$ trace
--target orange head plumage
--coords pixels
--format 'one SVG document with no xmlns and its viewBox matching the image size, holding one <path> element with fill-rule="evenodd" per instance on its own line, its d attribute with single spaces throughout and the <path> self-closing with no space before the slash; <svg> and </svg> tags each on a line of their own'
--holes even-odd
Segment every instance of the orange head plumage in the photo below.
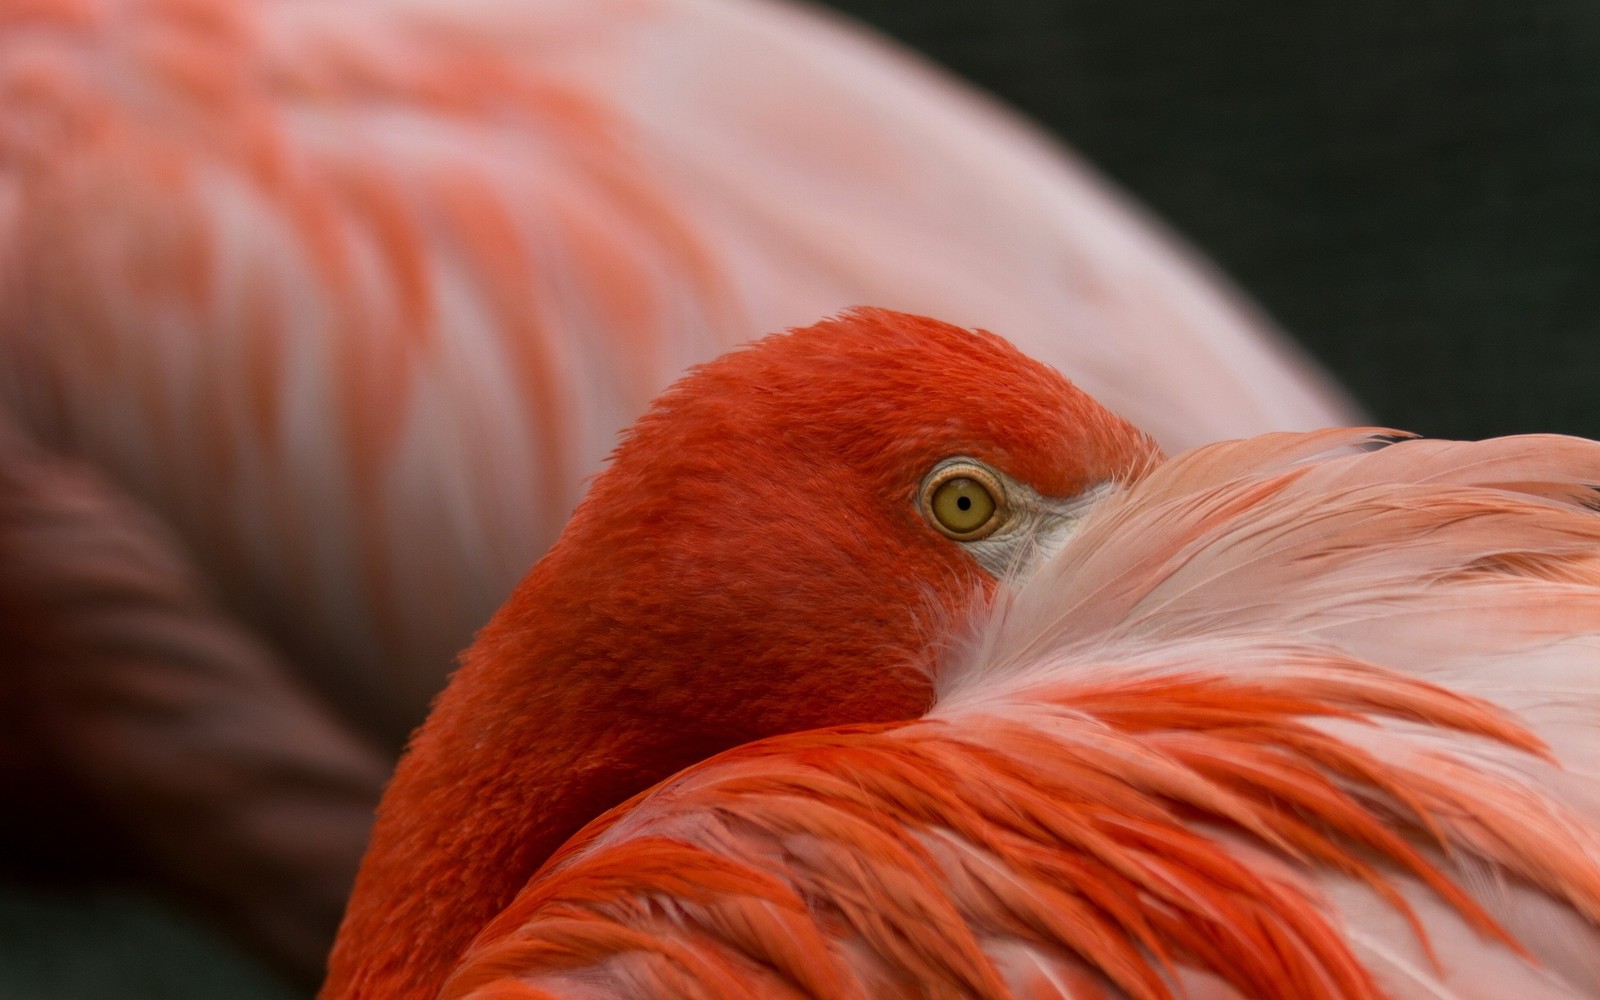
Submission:
<svg viewBox="0 0 1600 1000">
<path fill-rule="evenodd" d="M 668 391 L 630 433 L 558 542 L 478 638 L 395 775 L 336 950 L 325 997 L 419 995 L 436 988 L 455 956 L 565 838 L 591 817 L 676 770 L 730 746 L 781 731 L 914 717 L 931 699 L 927 669 L 970 609 L 991 594 L 996 574 L 1021 565 L 1067 526 L 1096 485 L 1137 474 L 1157 456 L 1150 439 L 996 336 L 881 310 L 862 310 L 766 341 L 698 369 Z"/>
</svg>

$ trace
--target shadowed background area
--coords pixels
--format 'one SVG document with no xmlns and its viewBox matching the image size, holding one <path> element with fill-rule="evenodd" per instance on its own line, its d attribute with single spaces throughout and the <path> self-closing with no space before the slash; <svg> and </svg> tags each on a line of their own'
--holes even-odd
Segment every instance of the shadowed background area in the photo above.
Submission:
<svg viewBox="0 0 1600 1000">
<path fill-rule="evenodd" d="M 1209 0 L 1205 3 L 1021 0 L 985 5 L 858 0 L 841 7 L 911 44 L 1045 124 L 1190 239 L 1343 380 L 1382 422 L 1433 436 L 1469 438 L 1541 430 L 1600 436 L 1592 387 L 1600 372 L 1600 197 L 1600 9 L 1579 0 L 1507 5 L 1478 0 L 1338 0 L 1282 5 L 1263 0 Z"/>
<path fill-rule="evenodd" d="M 1516 6 L 1473 0 L 1311 2 L 1288 6 L 1261 0 L 1114 2 L 1110 0 L 1011 0 L 985 5 L 867 0 L 837 6 L 921 51 L 1043 123 L 1192 242 L 1347 383 L 1380 422 L 1449 438 L 1550 430 L 1600 437 L 1600 413 L 1589 386 L 1600 373 L 1600 295 L 1593 278 L 1600 261 L 1600 200 L 1593 195 L 1600 151 L 1600 8 L 1579 0 L 1551 0 Z M 294 996 L 187 919 L 139 896 L 107 891 L 76 898 L 8 887 L 0 899 L 0 997 L 277 997 Z"/>
</svg>

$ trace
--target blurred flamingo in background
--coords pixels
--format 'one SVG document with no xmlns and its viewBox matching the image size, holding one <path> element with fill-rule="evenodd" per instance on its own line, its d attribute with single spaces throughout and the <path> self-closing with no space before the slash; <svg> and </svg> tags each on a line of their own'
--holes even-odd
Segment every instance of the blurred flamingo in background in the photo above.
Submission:
<svg viewBox="0 0 1600 1000">
<path fill-rule="evenodd" d="M 37 838 L 114 836 L 303 975 L 315 970 L 356 860 L 360 803 L 375 801 L 384 765 L 441 684 L 456 652 L 554 538 L 619 429 L 679 372 L 750 335 L 867 302 L 993 325 L 1173 447 L 1259 431 L 1347 423 L 1352 409 L 1335 390 L 1193 261 L 1060 150 L 976 95 L 858 30 L 799 7 L 762 2 L 677 2 L 22 0 L 0 9 L 0 384 L 24 516 L 3 526 L 21 537 L 46 521 L 74 570 L 35 590 L 20 576 L 0 621 L 49 632 L 5 663 L 38 698 L 5 774 L 45 761 L 102 800 L 107 826 L 38 824 Z M 106 665 L 73 616 L 124 598 L 132 607 L 184 609 L 138 634 L 137 656 Z M 155 559 L 109 594 L 67 525 L 122 533 Z M 25 476 L 49 468 L 102 499 L 57 515 Z M 45 558 L 45 543 L 22 537 L 4 543 Z M 124 528 L 92 528 L 95 503 Z M 182 573 L 182 585 L 157 579 L 152 564 Z M 189 748 L 178 768 L 157 746 Z"/>
<path fill-rule="evenodd" d="M 324 998 L 754 997 L 1413 998 L 1593 997 L 1600 989 L 1600 517 L 1595 513 L 1600 443 L 1553 436 L 1438 443 L 1370 429 L 1274 434 L 1195 449 L 1164 464 L 1150 439 L 996 337 L 874 309 L 767 340 L 685 377 L 638 424 L 556 543 L 478 638 L 399 765 L 336 945 Z"/>
</svg>

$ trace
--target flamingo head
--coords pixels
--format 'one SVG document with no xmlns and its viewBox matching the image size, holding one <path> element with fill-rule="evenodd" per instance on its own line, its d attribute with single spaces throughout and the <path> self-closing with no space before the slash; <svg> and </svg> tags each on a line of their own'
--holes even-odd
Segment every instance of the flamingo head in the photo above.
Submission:
<svg viewBox="0 0 1600 1000">
<path fill-rule="evenodd" d="M 479 641 L 500 656 L 541 646 L 553 620 L 584 623 L 566 645 L 568 669 L 608 677 L 618 703 L 639 706 L 634 725 L 673 727 L 692 757 L 767 734 L 830 724 L 906 718 L 924 710 L 930 697 L 930 669 L 939 649 L 1002 577 L 1022 574 L 1062 541 L 1106 483 L 1137 474 L 1158 454 L 1152 441 L 1045 366 L 1023 355 L 997 336 L 888 311 L 861 309 L 802 330 L 775 335 L 696 370 L 667 392 L 629 434 L 552 552 Z"/>
</svg>

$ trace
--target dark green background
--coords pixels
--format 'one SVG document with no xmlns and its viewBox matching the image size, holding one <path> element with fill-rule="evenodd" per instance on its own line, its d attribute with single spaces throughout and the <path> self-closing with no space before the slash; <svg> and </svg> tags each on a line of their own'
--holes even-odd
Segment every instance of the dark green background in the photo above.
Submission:
<svg viewBox="0 0 1600 1000">
<path fill-rule="evenodd" d="M 1592 0 L 1364 0 L 1284 3 L 1280 0 L 1076 0 L 971 4 L 862 0 L 849 8 L 1042 121 L 1185 234 L 1341 376 L 1382 422 L 1438 436 L 1470 437 L 1550 429 L 1600 437 L 1600 413 L 1590 388 L 1600 373 L 1600 195 L 1600 4 Z M 274 998 L 291 995 L 254 976 L 247 964 L 168 909 L 119 892 L 70 897 L 19 890 L 0 894 L 0 996 L 9 1000 L 186 997 Z"/>
<path fill-rule="evenodd" d="M 1015 0 L 992 4 L 856 0 L 841 6 L 920 49 L 1050 127 L 1200 247 L 1349 385 L 1380 421 L 1435 436 L 1466 437 L 1548 430 L 1600 437 L 1600 413 L 1592 392 L 1600 366 L 1600 5 L 1591 0 L 1347 0 L 1340 2 L 1257 0 Z"/>
</svg>

